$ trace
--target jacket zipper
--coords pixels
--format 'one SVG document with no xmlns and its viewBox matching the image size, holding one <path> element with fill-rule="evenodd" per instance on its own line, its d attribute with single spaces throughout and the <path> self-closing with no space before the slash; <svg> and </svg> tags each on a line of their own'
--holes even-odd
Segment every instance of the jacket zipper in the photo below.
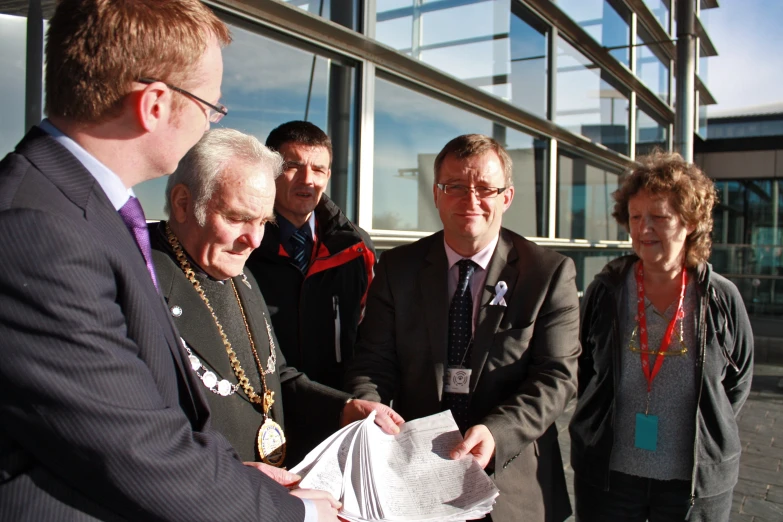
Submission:
<svg viewBox="0 0 783 522">
<path fill-rule="evenodd" d="M 341 350 L 341 326 L 339 304 L 339 296 L 335 295 L 333 298 L 334 324 L 334 331 L 335 351 L 336 363 L 342 363 Z"/>
<path fill-rule="evenodd" d="M 619 325 L 620 309 L 621 305 L 614 292 L 607 291 L 613 303 L 617 303 L 617 308 L 612 319 L 613 341 L 613 355 L 614 360 L 613 365 L 613 390 L 616 395 L 616 387 L 619 382 L 620 367 L 621 363 L 619 342 Z M 607 463 L 606 477 L 605 482 L 605 491 L 609 491 L 610 487 L 610 479 L 611 473 L 610 469 L 611 457 L 614 445 L 612 445 Z M 612 408 L 610 423 L 612 431 L 612 436 L 614 436 L 616 403 Z M 615 396 L 612 400 L 615 401 Z"/>
<path fill-rule="evenodd" d="M 709 293 L 710 288 L 708 288 L 701 300 L 699 314 L 699 340 L 700 350 L 698 370 L 698 379 L 699 385 L 696 405 L 694 441 L 693 450 L 693 466 L 691 484 L 690 506 L 685 518 L 688 520 L 695 503 L 695 485 L 698 462 L 697 463 L 698 449 L 699 428 L 698 424 L 699 408 L 703 387 L 703 372 L 706 354 L 706 308 L 708 307 Z"/>
<path fill-rule="evenodd" d="M 724 339 L 724 343 L 721 344 L 721 348 L 724 355 L 727 361 L 735 371 L 735 372 L 739 373 L 739 369 L 737 365 L 731 356 L 725 344 L 725 337 Z M 713 286 L 711 288 L 713 298 L 716 302 L 720 304 L 718 300 Z M 724 314 L 726 321 L 728 318 L 728 314 L 725 309 L 721 305 L 721 310 Z"/>
</svg>

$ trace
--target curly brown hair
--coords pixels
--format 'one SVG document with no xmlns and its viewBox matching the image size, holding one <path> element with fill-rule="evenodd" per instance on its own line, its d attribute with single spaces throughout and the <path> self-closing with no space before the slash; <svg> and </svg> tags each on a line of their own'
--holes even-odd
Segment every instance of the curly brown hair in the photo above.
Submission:
<svg viewBox="0 0 783 522">
<path fill-rule="evenodd" d="M 695 267 L 706 261 L 710 255 L 712 243 L 711 234 L 714 225 L 712 211 L 717 199 L 717 193 L 713 183 L 697 165 L 688 162 L 679 154 L 656 150 L 648 155 L 636 157 L 638 165 L 624 175 L 617 190 L 612 194 L 615 201 L 613 215 L 619 224 L 629 230 L 629 219 L 628 204 L 630 199 L 642 190 L 654 195 L 666 196 L 685 225 L 694 227 L 694 231 L 687 235 L 685 247 L 686 266 Z"/>
</svg>

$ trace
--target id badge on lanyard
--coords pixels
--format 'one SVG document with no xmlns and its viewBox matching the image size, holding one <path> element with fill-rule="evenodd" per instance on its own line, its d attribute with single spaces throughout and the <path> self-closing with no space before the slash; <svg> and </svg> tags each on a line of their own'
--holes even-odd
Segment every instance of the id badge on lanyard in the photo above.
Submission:
<svg viewBox="0 0 783 522">
<path fill-rule="evenodd" d="M 677 309 L 669 324 L 661 341 L 654 365 L 650 367 L 649 356 L 647 323 L 646 318 L 644 284 L 644 274 L 642 262 L 638 261 L 636 269 L 637 301 L 637 319 L 639 331 L 641 365 L 647 384 L 647 404 L 645 412 L 636 414 L 634 447 L 650 451 L 656 451 L 657 447 L 658 427 L 658 416 L 649 414 L 650 396 L 654 379 L 659 372 L 663 363 L 666 351 L 669 349 L 676 322 L 683 319 L 684 313 L 683 307 L 685 292 L 687 284 L 687 271 L 684 266 L 681 273 L 681 289 Z"/>
</svg>

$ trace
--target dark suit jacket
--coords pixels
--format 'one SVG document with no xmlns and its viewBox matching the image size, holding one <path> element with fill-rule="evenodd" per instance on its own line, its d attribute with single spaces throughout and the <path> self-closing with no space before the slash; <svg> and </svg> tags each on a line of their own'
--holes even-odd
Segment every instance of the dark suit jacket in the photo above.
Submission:
<svg viewBox="0 0 783 522">
<path fill-rule="evenodd" d="M 271 417 L 284 428 L 288 440 L 285 466 L 292 467 L 320 442 L 339 428 L 340 413 L 350 395 L 309 380 L 304 374 L 288 366 L 273 330 L 277 363 L 275 373 L 266 376 L 267 385 L 275 394 Z M 153 258 L 162 294 L 170 308 L 180 307 L 181 315 L 172 318 L 182 337 L 197 357 L 219 375 L 236 385 L 237 380 L 231 368 L 226 350 L 210 312 L 180 268 L 165 236 L 163 222 L 149 225 L 153 251 Z M 207 398 L 212 411 L 212 425 L 225 436 L 245 461 L 257 461 L 256 436 L 258 428 L 263 422 L 263 409 L 252 404 L 241 389 L 228 398 L 207 391 Z M 260 360 L 265 364 L 270 354 L 269 342 L 263 315 L 270 317 L 268 309 L 255 278 L 248 274 L 249 289 L 240 276 L 234 278 L 235 286 L 240 297 Z M 246 373 L 258 372 L 254 360 L 239 360 Z"/>
<path fill-rule="evenodd" d="M 0 520 L 28 521 L 57 520 L 207 520 L 302 521 L 304 505 L 260 472 L 243 465 L 225 439 L 209 427 L 209 410 L 199 384 L 189 366 L 163 302 L 155 289 L 134 239 L 94 178 L 74 156 L 37 127 L 0 164 L 0 394 Z"/>
<path fill-rule="evenodd" d="M 539 246 L 503 228 L 489 266 L 474 336 L 469 417 L 471 425 L 485 424 L 495 439 L 494 481 L 501 492 L 491 516 L 495 522 L 563 521 L 571 512 L 554 422 L 575 394 L 577 361 L 580 350 L 578 335 L 578 302 L 573 261 Z M 348 391 L 361 398 L 389 402 L 407 421 L 442 411 L 443 372 L 447 365 L 448 312 L 450 300 L 447 289 L 448 266 L 442 231 L 415 243 L 390 250 L 381 257 L 369 295 L 353 366 L 347 375 Z M 498 281 L 507 282 L 506 307 L 490 304 Z"/>
</svg>

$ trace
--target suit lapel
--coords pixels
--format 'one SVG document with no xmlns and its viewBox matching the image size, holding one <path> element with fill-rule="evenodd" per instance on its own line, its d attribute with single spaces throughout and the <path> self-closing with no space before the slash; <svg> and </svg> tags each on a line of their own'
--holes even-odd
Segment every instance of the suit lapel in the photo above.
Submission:
<svg viewBox="0 0 783 522">
<path fill-rule="evenodd" d="M 264 312 L 267 308 L 257 286 L 257 282 L 251 277 L 246 285 L 242 276 L 236 276 L 234 282 L 244 308 L 245 315 L 259 359 L 264 366 L 264 370 L 268 370 L 267 363 L 271 354 L 270 339 L 264 318 Z M 284 427 L 283 404 L 279 372 L 280 364 L 276 364 L 275 373 L 266 376 L 266 386 L 274 392 L 273 402 L 271 414 L 272 418 Z M 280 357 L 279 347 L 276 345 L 276 357 Z M 250 361 L 252 368 L 257 368 L 255 361 Z M 257 390 L 258 395 L 262 395 L 262 390 Z M 256 285 L 257 291 L 251 289 Z M 250 371 L 249 366 L 245 371 Z"/>
<path fill-rule="evenodd" d="M 478 318 L 474 336 L 474 340 L 471 357 L 471 365 L 473 376 L 471 383 L 471 391 L 475 390 L 488 356 L 489 350 L 492 345 L 494 335 L 497 330 L 508 307 L 489 304 L 495 295 L 495 286 L 500 281 L 504 281 L 508 286 L 505 296 L 506 303 L 512 302 L 514 289 L 518 274 L 516 263 L 518 255 L 510 239 L 506 237 L 503 229 L 501 229 L 498 243 L 488 266 L 487 275 L 479 307 Z"/>
<path fill-rule="evenodd" d="M 419 274 L 419 284 L 420 296 L 425 315 L 432 360 L 434 364 L 434 377 L 440 399 L 442 395 L 444 368 L 447 363 L 448 323 L 449 298 L 448 293 L 448 263 L 441 233 L 434 236 L 431 246 L 426 258 L 426 265 Z"/>
<path fill-rule="evenodd" d="M 194 353 L 219 374 L 221 378 L 236 381 L 226 353 L 225 347 L 212 315 L 193 287 L 192 283 L 185 278 L 175 277 L 165 297 L 170 307 L 180 307 L 181 315 L 173 319 L 182 337 Z"/>
<path fill-rule="evenodd" d="M 142 290 L 152 305 L 152 313 L 161 328 L 161 333 L 166 340 L 178 370 L 187 379 L 188 374 L 183 351 L 180 346 L 161 297 L 155 289 L 143 258 L 133 237 L 96 180 L 76 157 L 40 128 L 34 127 L 17 147 L 17 151 L 25 156 L 40 172 L 51 180 L 65 196 L 84 212 L 85 220 L 96 232 L 101 241 L 122 254 L 127 261 Z M 188 389 L 194 413 L 199 411 L 192 389 Z"/>
</svg>

